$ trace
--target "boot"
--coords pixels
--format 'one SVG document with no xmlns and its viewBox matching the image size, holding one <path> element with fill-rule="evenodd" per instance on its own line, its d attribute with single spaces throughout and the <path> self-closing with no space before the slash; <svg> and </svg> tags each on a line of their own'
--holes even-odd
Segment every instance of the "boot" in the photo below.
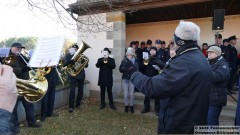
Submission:
<svg viewBox="0 0 240 135">
<path fill-rule="evenodd" d="M 125 113 L 128 113 L 128 106 L 125 106 Z"/>
<path fill-rule="evenodd" d="M 100 108 L 100 110 L 105 108 L 105 104 L 101 104 L 99 110 Z"/>
<path fill-rule="evenodd" d="M 115 108 L 114 104 L 110 104 L 110 108 L 114 110 L 116 110 L 116 106 Z"/>
<path fill-rule="evenodd" d="M 131 113 L 134 113 L 134 107 L 132 106 L 130 106 L 130 109 Z"/>
</svg>

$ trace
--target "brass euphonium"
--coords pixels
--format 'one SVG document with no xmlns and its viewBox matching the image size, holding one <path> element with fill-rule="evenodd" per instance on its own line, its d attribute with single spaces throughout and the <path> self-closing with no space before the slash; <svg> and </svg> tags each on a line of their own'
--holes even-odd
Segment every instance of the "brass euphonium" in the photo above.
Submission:
<svg viewBox="0 0 240 135">
<path fill-rule="evenodd" d="M 83 54 L 82 54 L 86 49 L 91 48 L 89 45 L 82 41 L 81 44 L 82 47 L 77 50 L 77 51 L 74 55 L 71 60 L 73 60 L 76 62 L 73 64 L 69 64 L 66 69 L 67 73 L 68 73 L 72 76 L 75 76 L 80 73 L 80 71 L 84 69 L 84 67 L 88 64 L 89 60 L 88 57 L 87 57 Z"/>
<path fill-rule="evenodd" d="M 27 101 L 32 103 L 41 100 L 46 93 L 47 92 L 48 84 L 47 80 L 44 76 L 46 73 L 46 71 L 38 69 L 32 77 L 28 80 L 18 79 L 17 77 L 16 82 L 16 83 L 18 91 L 18 95 L 23 96 Z M 6 58 L 3 60 L 3 64 L 9 65 L 16 60 L 15 57 L 10 55 L 10 56 Z"/>
<path fill-rule="evenodd" d="M 44 74 L 37 71 L 36 74 L 38 75 L 36 75 L 29 80 L 17 79 L 17 84 L 18 94 L 22 96 L 29 102 L 36 102 L 42 99 L 44 95 L 45 95 L 47 91 L 48 85 L 47 79 L 42 75 Z"/>
</svg>

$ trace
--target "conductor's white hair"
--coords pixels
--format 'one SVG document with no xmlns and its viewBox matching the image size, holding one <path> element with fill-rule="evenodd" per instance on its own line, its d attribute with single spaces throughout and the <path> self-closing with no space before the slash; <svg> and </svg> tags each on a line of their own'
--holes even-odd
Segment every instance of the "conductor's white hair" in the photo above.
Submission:
<svg viewBox="0 0 240 135">
<path fill-rule="evenodd" d="M 175 31 L 175 35 L 184 40 L 191 40 L 196 41 L 200 39 L 200 30 L 199 26 L 192 22 L 183 21 L 184 20 L 180 21 L 180 22 Z"/>
</svg>

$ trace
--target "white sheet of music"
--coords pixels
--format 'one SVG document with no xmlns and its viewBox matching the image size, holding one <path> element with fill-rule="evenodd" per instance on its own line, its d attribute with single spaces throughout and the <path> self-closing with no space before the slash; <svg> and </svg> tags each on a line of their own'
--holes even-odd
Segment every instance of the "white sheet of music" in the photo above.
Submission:
<svg viewBox="0 0 240 135">
<path fill-rule="evenodd" d="M 53 66 L 58 64 L 60 59 L 62 49 L 64 45 L 65 38 L 63 36 L 59 36 L 57 37 L 41 37 L 39 38 L 36 46 L 30 60 L 29 65 L 32 67 L 46 67 Z"/>
<path fill-rule="evenodd" d="M 8 57 L 10 50 L 10 48 L 0 48 L 0 57 Z"/>
</svg>

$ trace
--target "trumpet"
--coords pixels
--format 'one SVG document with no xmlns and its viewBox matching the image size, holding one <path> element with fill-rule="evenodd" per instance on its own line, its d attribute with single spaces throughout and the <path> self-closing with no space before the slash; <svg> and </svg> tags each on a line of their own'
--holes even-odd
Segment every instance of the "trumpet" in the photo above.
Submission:
<svg viewBox="0 0 240 135">
<path fill-rule="evenodd" d="M 148 65 L 149 61 L 149 59 L 144 59 L 143 63 L 144 65 Z"/>
<path fill-rule="evenodd" d="M 104 58 L 103 61 L 104 63 L 108 63 L 108 59 L 106 58 Z"/>
</svg>

